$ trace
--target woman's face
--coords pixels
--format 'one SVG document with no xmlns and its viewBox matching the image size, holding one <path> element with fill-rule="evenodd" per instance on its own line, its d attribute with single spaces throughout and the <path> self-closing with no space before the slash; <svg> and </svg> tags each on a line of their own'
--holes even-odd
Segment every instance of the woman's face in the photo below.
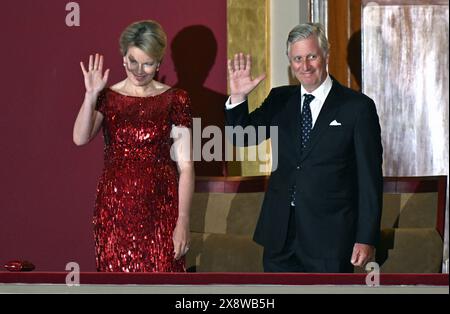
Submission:
<svg viewBox="0 0 450 314">
<path fill-rule="evenodd" d="M 130 47 L 127 53 L 124 57 L 124 64 L 128 79 L 136 86 L 145 86 L 152 82 L 154 78 L 159 67 L 159 62 L 155 59 L 149 56 L 142 50 L 136 47 Z"/>
</svg>

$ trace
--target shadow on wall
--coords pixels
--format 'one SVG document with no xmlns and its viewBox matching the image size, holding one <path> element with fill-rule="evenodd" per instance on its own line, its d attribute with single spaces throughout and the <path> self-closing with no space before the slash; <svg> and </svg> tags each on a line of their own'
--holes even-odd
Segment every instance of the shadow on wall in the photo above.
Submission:
<svg viewBox="0 0 450 314">
<path fill-rule="evenodd" d="M 192 113 L 194 118 L 201 118 L 202 129 L 209 125 L 213 125 L 219 127 L 224 135 L 224 105 L 228 96 L 215 91 L 203 86 L 216 59 L 218 46 L 217 41 L 213 33 L 209 28 L 202 25 L 193 25 L 183 29 L 176 35 L 171 44 L 172 56 L 173 61 L 177 75 L 177 82 L 174 87 L 184 89 L 189 93 L 192 103 Z M 226 176 L 226 166 L 225 162 L 219 161 L 206 162 L 202 160 L 195 163 L 196 176 Z M 221 160 L 224 160 L 224 143 L 222 138 L 222 156 Z M 202 148 L 207 141 L 210 139 L 202 139 Z"/>
<path fill-rule="evenodd" d="M 349 40 L 347 48 L 347 62 L 349 66 L 351 74 L 355 80 L 359 87 L 359 92 L 361 92 L 362 84 L 362 50 L 361 29 L 352 35 Z"/>
</svg>

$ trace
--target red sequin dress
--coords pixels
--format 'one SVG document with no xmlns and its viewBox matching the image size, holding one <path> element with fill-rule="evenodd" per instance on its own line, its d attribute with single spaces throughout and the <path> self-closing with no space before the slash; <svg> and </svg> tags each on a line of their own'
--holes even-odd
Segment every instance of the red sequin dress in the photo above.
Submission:
<svg viewBox="0 0 450 314">
<path fill-rule="evenodd" d="M 104 168 L 98 184 L 93 223 L 94 229 L 97 271 L 107 272 L 185 272 L 185 259 L 175 260 L 172 238 L 178 215 L 178 175 L 177 166 L 170 156 L 172 141 L 170 134 L 172 125 L 190 127 L 192 123 L 189 98 L 184 90 L 172 88 L 158 96 L 144 97 L 125 96 L 107 88 L 99 95 L 96 109 L 103 114 L 104 158 Z"/>
</svg>

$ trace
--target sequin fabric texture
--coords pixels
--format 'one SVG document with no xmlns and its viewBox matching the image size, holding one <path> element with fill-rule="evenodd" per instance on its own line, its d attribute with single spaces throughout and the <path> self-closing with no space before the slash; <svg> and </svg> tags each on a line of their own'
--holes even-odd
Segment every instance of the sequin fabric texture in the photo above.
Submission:
<svg viewBox="0 0 450 314">
<path fill-rule="evenodd" d="M 104 158 L 104 168 L 97 187 L 97 194 L 93 219 L 97 270 L 104 272 L 185 272 L 185 259 L 174 260 L 172 237 L 178 215 L 178 175 L 177 166 L 170 156 L 170 151 L 173 141 L 170 136 L 172 125 L 190 127 L 192 122 L 189 97 L 185 91 L 173 88 L 159 95 L 150 97 L 141 97 L 125 96 L 107 88 L 100 94 L 97 104 L 97 110 L 103 114 Z"/>
</svg>

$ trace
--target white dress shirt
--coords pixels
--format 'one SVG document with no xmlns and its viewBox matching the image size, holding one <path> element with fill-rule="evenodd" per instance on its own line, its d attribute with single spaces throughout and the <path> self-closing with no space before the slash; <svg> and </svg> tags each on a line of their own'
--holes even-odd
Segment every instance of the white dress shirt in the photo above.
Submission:
<svg viewBox="0 0 450 314">
<path fill-rule="evenodd" d="M 312 123 L 313 129 L 322 108 L 325 101 L 332 88 L 332 82 L 331 78 L 328 74 L 326 79 L 317 89 L 310 93 L 305 90 L 302 85 L 301 90 L 302 99 L 301 97 L 301 110 L 303 110 L 303 103 L 305 98 L 304 95 L 309 93 L 315 97 L 310 104 L 310 106 L 312 117 Z"/>
</svg>

